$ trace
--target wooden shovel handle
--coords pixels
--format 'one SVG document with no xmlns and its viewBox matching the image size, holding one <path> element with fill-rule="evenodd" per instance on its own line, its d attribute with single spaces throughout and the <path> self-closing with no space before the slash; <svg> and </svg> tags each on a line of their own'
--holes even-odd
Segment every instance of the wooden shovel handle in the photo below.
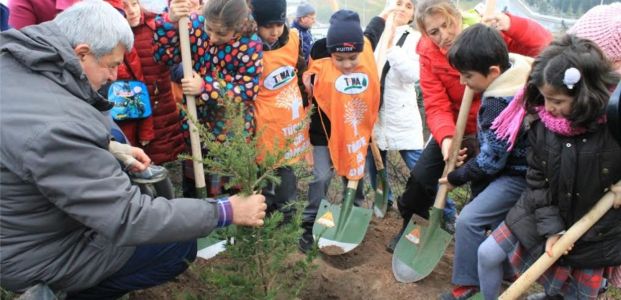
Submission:
<svg viewBox="0 0 621 300">
<path fill-rule="evenodd" d="M 466 86 L 462 100 L 459 112 L 454 135 L 453 136 L 448 161 L 443 172 L 442 177 L 446 177 L 448 173 L 454 170 L 458 155 L 458 152 L 460 148 L 469 114 L 472 101 L 474 96 L 474 92 L 470 88 Z M 448 184 L 440 184 L 434 203 L 434 207 L 440 209 L 444 208 L 448 191 Z"/>
<path fill-rule="evenodd" d="M 205 176 L 202 161 L 202 154 L 201 150 L 200 137 L 194 122 L 197 118 L 196 104 L 194 95 L 185 95 L 188 115 L 189 116 L 188 120 L 192 154 L 193 160 L 193 168 L 195 179 L 196 189 L 199 194 L 205 193 L 205 195 L 197 195 L 200 197 L 206 197 L 206 187 Z M 193 71 L 188 28 L 189 24 L 189 17 L 182 17 L 178 23 L 180 43 L 182 62 L 183 72 L 186 79 L 192 78 Z"/>
<path fill-rule="evenodd" d="M 384 169 L 383 161 L 382 160 L 380 151 L 376 143 L 372 140 L 370 146 L 371 150 L 374 160 L 377 172 L 378 171 L 380 171 Z"/>
<path fill-rule="evenodd" d="M 552 248 L 552 257 L 545 253 L 504 292 L 499 298 L 504 300 L 511 299 L 517 299 L 551 266 L 562 256 L 567 249 L 571 246 L 603 216 L 612 207 L 615 196 L 614 192 L 609 191 L 598 201 L 592 209 L 567 230 L 565 234 L 556 242 Z M 621 180 L 616 185 L 621 187 Z"/>
</svg>

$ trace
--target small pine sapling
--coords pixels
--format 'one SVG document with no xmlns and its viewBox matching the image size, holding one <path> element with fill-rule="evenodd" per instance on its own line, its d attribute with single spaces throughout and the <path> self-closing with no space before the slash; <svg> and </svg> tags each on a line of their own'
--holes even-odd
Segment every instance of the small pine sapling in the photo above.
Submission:
<svg viewBox="0 0 621 300">
<path fill-rule="evenodd" d="M 302 198 L 290 204 L 295 212 L 290 222 L 283 222 L 283 214 L 277 211 L 266 217 L 264 226 L 257 228 L 238 227 L 230 226 L 225 233 L 227 240 L 226 251 L 219 255 L 218 262 L 210 265 L 200 275 L 209 285 L 214 287 L 213 293 L 204 296 L 211 299 L 292 299 L 299 294 L 314 267 L 312 261 L 317 254 L 316 249 L 305 256 L 297 254 L 298 241 L 301 235 L 302 211 L 306 201 Z M 286 166 L 291 167 L 297 175 L 305 173 L 305 160 L 292 161 L 286 153 L 297 134 L 291 134 L 292 138 L 284 142 L 284 147 L 267 153 L 259 153 L 257 142 L 262 132 L 250 136 L 245 127 L 244 114 L 245 104 L 235 101 L 223 90 L 220 94 L 225 113 L 225 141 L 219 140 L 206 126 L 197 125 L 203 147 L 208 149 L 202 161 L 206 171 L 231 178 L 224 188 L 238 190 L 241 196 L 259 192 L 269 184 L 280 184 L 280 178 L 275 175 L 278 168 Z M 309 110 L 297 131 L 308 130 L 310 112 Z M 283 143 L 275 140 L 275 145 Z M 222 81 L 220 86 L 227 86 Z M 257 159 L 260 154 L 262 159 Z"/>
</svg>

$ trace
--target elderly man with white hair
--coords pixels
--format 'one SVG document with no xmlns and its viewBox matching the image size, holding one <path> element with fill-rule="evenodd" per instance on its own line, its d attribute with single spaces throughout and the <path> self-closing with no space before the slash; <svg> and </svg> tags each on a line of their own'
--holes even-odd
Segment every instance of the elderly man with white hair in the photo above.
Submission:
<svg viewBox="0 0 621 300">
<path fill-rule="evenodd" d="M 130 291 L 164 283 L 184 271 L 196 255 L 196 238 L 210 233 L 213 229 L 232 223 L 253 226 L 262 225 L 265 214 L 264 196 L 255 195 L 245 199 L 235 196 L 219 200 L 150 198 L 133 185 L 108 148 L 110 140 L 110 120 L 101 113 L 111 107 L 96 91 L 106 83 L 116 79 L 117 67 L 123 60 L 124 52 L 133 46 L 133 34 L 127 22 L 111 5 L 98 0 L 80 2 L 61 13 L 52 21 L 18 30 L 7 30 L 0 35 L 0 64 L 2 68 L 0 87 L 0 223 L 0 284 L 4 289 L 20 292 L 32 285 L 43 282 L 56 291 L 66 292 L 71 299 L 110 299 L 117 298 Z M 148 165 L 148 159 L 141 151 L 135 151 L 138 160 Z"/>
</svg>

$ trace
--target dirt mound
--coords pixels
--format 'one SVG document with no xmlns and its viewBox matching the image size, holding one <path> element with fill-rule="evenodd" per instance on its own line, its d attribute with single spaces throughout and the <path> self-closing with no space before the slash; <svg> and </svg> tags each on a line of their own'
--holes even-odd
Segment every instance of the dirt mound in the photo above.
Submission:
<svg viewBox="0 0 621 300">
<path fill-rule="evenodd" d="M 301 296 L 302 299 L 437 299 L 439 294 L 450 288 L 451 264 L 453 250 L 451 246 L 436 269 L 429 277 L 418 283 L 407 284 L 399 283 L 394 279 L 391 268 L 392 255 L 385 250 L 386 245 L 398 230 L 402 223 L 400 218 L 396 212 L 390 211 L 384 220 L 375 219 L 372 221 L 363 243 L 351 252 L 340 256 L 322 256 L 316 261 L 319 266 L 309 281 Z"/>
<path fill-rule="evenodd" d="M 433 273 L 421 282 L 408 284 L 399 283 L 394 279 L 391 268 L 392 255 L 386 251 L 385 247 L 401 225 L 401 219 L 395 211 L 390 211 L 384 220 L 373 219 L 365 238 L 361 245 L 349 253 L 336 256 L 322 255 L 314 262 L 318 265 L 299 297 L 304 300 L 320 299 L 437 299 L 438 295 L 450 288 L 451 264 L 453 257 L 453 249 L 452 244 Z M 183 299 L 184 291 L 209 299 L 209 288 L 204 285 L 198 275 L 200 269 L 217 263 L 220 259 L 216 258 L 208 261 L 201 260 L 196 263 L 175 281 L 159 287 L 137 292 L 131 294 L 130 299 L 140 300 Z"/>
</svg>

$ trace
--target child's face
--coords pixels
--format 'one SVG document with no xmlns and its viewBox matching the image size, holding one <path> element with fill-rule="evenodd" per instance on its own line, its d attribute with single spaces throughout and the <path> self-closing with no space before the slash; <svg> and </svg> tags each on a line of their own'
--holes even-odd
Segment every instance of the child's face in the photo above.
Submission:
<svg viewBox="0 0 621 300">
<path fill-rule="evenodd" d="M 396 9 L 395 12 L 395 23 L 399 26 L 405 25 L 412 21 L 414 16 L 414 6 L 411 0 L 397 0 L 395 4 Z"/>
<path fill-rule="evenodd" d="M 268 44 L 274 44 L 280 37 L 283 33 L 284 29 L 284 24 L 274 23 L 263 26 L 259 26 L 258 29 L 258 33 L 262 40 Z"/>
<path fill-rule="evenodd" d="M 131 27 L 135 27 L 139 25 L 140 21 L 140 4 L 138 0 L 124 0 L 123 2 L 125 14 L 126 14 L 126 18 L 130 26 Z"/>
<path fill-rule="evenodd" d="M 316 21 L 316 14 L 310 14 L 300 18 L 299 23 L 302 26 L 306 28 L 311 28 L 314 24 Z"/>
<path fill-rule="evenodd" d="M 354 52 L 352 53 L 332 53 L 331 56 L 332 62 L 339 71 L 346 75 L 353 72 L 359 63 L 359 52 Z"/>
<path fill-rule="evenodd" d="M 485 91 L 489 86 L 500 74 L 499 67 L 495 66 L 491 66 L 489 74 L 485 75 L 476 71 L 468 71 L 460 72 L 460 83 L 466 85 L 474 91 L 479 93 Z"/>
<path fill-rule="evenodd" d="M 574 98 L 555 88 L 547 84 L 542 85 L 544 86 L 538 88 L 541 94 L 544 98 L 544 102 L 545 110 L 549 113 L 556 117 L 566 117 L 570 116 L 572 108 L 573 99 Z"/>
<path fill-rule="evenodd" d="M 235 38 L 236 32 L 225 27 L 218 22 L 212 21 L 206 21 L 205 26 L 205 30 L 209 37 L 211 44 L 218 45 L 226 44 L 230 41 Z"/>
</svg>

